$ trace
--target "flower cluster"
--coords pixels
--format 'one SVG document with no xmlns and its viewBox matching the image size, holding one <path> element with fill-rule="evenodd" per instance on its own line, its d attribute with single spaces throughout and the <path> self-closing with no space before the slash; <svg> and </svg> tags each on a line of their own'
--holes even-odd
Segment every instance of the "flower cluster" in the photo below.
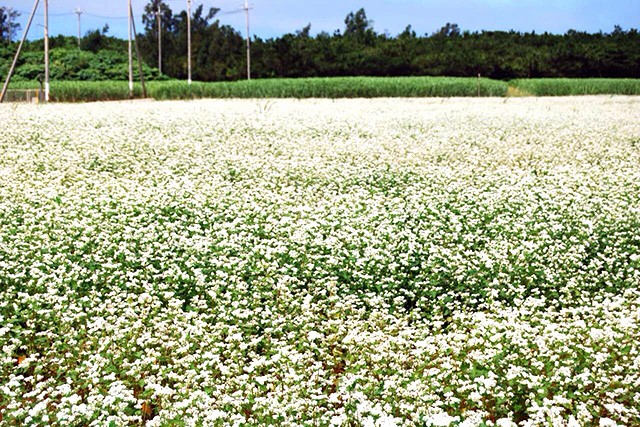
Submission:
<svg viewBox="0 0 640 427">
<path fill-rule="evenodd" d="M 640 99 L 632 97 L 586 97 L 546 99 L 277 100 L 265 108 L 251 100 L 121 103 L 0 107 L 0 347 L 0 422 L 8 425 L 169 426 L 321 425 L 326 426 L 640 426 Z"/>
</svg>

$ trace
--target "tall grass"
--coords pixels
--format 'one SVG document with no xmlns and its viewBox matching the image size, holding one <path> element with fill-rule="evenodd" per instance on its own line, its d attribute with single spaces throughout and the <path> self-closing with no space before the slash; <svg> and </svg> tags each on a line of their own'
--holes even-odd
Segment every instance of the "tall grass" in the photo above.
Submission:
<svg viewBox="0 0 640 427">
<path fill-rule="evenodd" d="M 264 79 L 248 81 L 203 83 L 195 81 L 191 86 L 182 81 L 154 81 L 147 84 L 149 97 L 161 100 L 176 99 L 221 98 L 364 98 L 387 97 L 460 97 L 483 96 L 505 96 L 507 89 L 507 83 L 487 79 L 436 77 L 410 77 L 388 78 L 358 77 L 340 77 L 338 78 Z M 54 81 L 51 85 L 52 101 L 73 102 L 107 100 L 121 100 L 129 98 L 128 82 L 119 81 L 97 82 L 86 82 Z M 36 88 L 37 84 L 20 82 L 11 86 L 16 89 L 29 88 Z M 134 93 L 135 97 L 141 97 L 141 87 L 136 82 Z"/>
<path fill-rule="evenodd" d="M 121 100 L 129 99 L 129 89 L 128 82 L 123 81 L 51 81 L 51 100 L 55 102 L 89 102 L 98 101 Z M 11 89 L 35 89 L 39 87 L 38 83 L 26 82 L 17 82 L 11 85 Z M 141 86 L 138 84 L 134 84 L 134 97 L 138 98 L 142 96 Z"/>
<path fill-rule="evenodd" d="M 508 87 L 505 83 L 486 79 L 435 77 L 413 77 L 391 78 L 357 77 L 339 77 L 335 78 L 271 79 L 248 81 L 209 83 L 195 83 L 191 85 L 181 81 L 165 82 L 151 82 L 150 93 L 153 98 L 160 99 L 210 98 L 365 98 L 388 97 L 458 97 L 483 96 L 504 96 Z"/>
<path fill-rule="evenodd" d="M 563 78 L 547 78 L 543 79 L 520 79 L 511 81 L 510 84 L 522 93 L 538 96 L 561 96 L 584 95 L 640 95 L 640 79 L 615 79 L 593 78 L 585 79 Z"/>
<path fill-rule="evenodd" d="M 640 95 L 640 79 L 518 79 L 509 83 L 488 79 L 441 77 L 338 77 L 334 78 L 270 79 L 230 82 L 194 82 L 191 86 L 183 81 L 153 81 L 147 83 L 149 97 L 160 100 L 210 98 L 365 98 L 388 97 L 460 97 L 526 95 L 545 96 L 592 95 L 603 94 Z M 78 102 L 129 99 L 129 90 L 127 81 L 82 82 L 78 81 L 53 81 L 51 88 L 52 100 L 60 102 Z M 37 83 L 16 82 L 11 87 L 17 89 L 38 88 Z M 134 86 L 134 95 L 137 99 L 142 96 L 141 86 L 137 82 Z"/>
</svg>

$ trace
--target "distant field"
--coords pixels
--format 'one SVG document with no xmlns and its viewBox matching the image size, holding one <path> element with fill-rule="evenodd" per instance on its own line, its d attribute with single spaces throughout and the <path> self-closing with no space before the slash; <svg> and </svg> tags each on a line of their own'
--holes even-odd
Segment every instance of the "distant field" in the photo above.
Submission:
<svg viewBox="0 0 640 427">
<path fill-rule="evenodd" d="M 546 79 L 522 79 L 511 81 L 510 85 L 518 90 L 518 95 L 549 96 L 595 95 L 640 95 L 640 79 L 582 79 L 560 78 L 548 78 Z"/>
<path fill-rule="evenodd" d="M 154 82 L 150 87 L 152 96 L 157 99 L 212 98 L 366 98 L 389 97 L 462 97 L 485 96 L 505 96 L 507 89 L 507 83 L 487 79 L 435 77 L 376 78 L 372 77 L 341 77 L 337 78 L 276 79 L 235 82 L 231 83 L 198 83 L 190 86 L 184 82 Z"/>
<path fill-rule="evenodd" d="M 370 98 L 390 97 L 394 98 L 443 97 L 565 96 L 586 95 L 640 95 L 640 79 L 522 79 L 506 82 L 488 79 L 444 77 L 338 77 L 334 78 L 273 79 L 231 82 L 194 82 L 191 86 L 183 81 L 155 81 L 147 83 L 148 97 L 160 100 L 212 98 Z M 52 81 L 52 100 L 60 102 L 80 102 L 108 100 L 125 100 L 129 98 L 128 82 L 122 81 L 84 82 L 73 81 Z M 18 82 L 12 85 L 13 89 L 38 88 L 37 84 L 29 82 Z M 136 82 L 134 91 L 136 99 L 142 97 L 141 85 Z"/>
<path fill-rule="evenodd" d="M 232 82 L 194 83 L 190 85 L 183 81 L 151 82 L 147 84 L 149 97 L 157 99 L 239 98 L 365 98 L 388 97 L 439 97 L 506 96 L 508 84 L 488 79 L 436 77 L 375 78 L 371 77 L 341 77 L 335 78 L 282 79 L 272 79 Z M 128 83 L 120 81 L 102 82 L 54 82 L 52 84 L 52 98 L 57 101 L 70 102 L 129 99 Z M 36 88 L 37 84 L 20 82 L 13 85 L 13 89 Z M 135 97 L 142 96 L 141 85 L 135 84 Z"/>
<path fill-rule="evenodd" d="M 30 105 L 0 105 L 0 426 L 42 427 L 318 426 L 335 427 L 587 427 L 640 426 L 640 98 L 636 97 L 383 99 L 227 100 Z"/>
</svg>

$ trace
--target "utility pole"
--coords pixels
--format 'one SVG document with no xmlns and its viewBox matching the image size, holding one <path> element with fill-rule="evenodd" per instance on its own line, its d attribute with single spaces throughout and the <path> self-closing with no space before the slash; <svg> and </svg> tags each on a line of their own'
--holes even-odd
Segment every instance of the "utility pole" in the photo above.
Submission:
<svg viewBox="0 0 640 427">
<path fill-rule="evenodd" d="M 249 5 L 248 0 L 245 1 L 243 8 L 245 10 L 246 18 L 246 27 L 247 37 L 246 41 L 247 51 L 247 79 L 251 81 L 251 59 L 250 50 L 251 46 L 250 39 L 249 15 L 249 10 L 253 8 Z"/>
<path fill-rule="evenodd" d="M 4 101 L 5 96 L 18 60 L 20 53 L 25 42 L 31 25 L 39 4 L 39 0 L 35 0 L 33 8 L 22 38 L 17 50 L 12 64 L 6 79 L 4 85 L 0 94 L 0 104 Z"/>
<path fill-rule="evenodd" d="M 192 0 L 187 0 L 187 18 L 188 40 L 188 84 L 191 85 L 192 81 L 192 64 L 191 41 L 191 10 Z"/>
<path fill-rule="evenodd" d="M 77 35 L 78 41 L 78 49 L 82 48 L 81 47 L 81 15 L 84 13 L 78 6 L 74 12 L 76 15 L 77 13 L 78 33 L 78 37 Z"/>
<path fill-rule="evenodd" d="M 49 0 L 44 0 L 44 33 L 45 67 L 45 102 L 49 102 L 50 98 L 50 81 L 49 58 L 49 21 L 48 4 Z"/>
<path fill-rule="evenodd" d="M 162 47 L 161 24 L 161 8 L 160 6 L 161 4 L 158 0 L 157 6 L 157 10 L 156 14 L 157 18 L 158 36 L 158 65 L 159 73 L 162 74 Z"/>
<path fill-rule="evenodd" d="M 142 88 L 143 96 L 145 98 L 147 98 L 147 94 L 142 66 L 142 58 L 140 52 L 138 38 L 135 23 L 133 12 L 130 0 L 129 3 L 129 12 L 132 18 L 131 21 L 136 51 L 138 66 L 139 76 Z"/>
<path fill-rule="evenodd" d="M 132 48 L 132 20 L 133 22 L 131 0 L 128 0 L 128 56 L 129 64 L 128 62 L 129 80 L 129 92 L 130 98 L 133 98 L 133 71 Z"/>
</svg>

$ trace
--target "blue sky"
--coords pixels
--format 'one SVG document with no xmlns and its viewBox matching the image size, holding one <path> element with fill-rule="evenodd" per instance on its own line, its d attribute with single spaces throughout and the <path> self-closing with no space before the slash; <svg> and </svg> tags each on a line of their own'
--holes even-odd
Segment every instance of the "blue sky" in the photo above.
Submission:
<svg viewBox="0 0 640 427">
<path fill-rule="evenodd" d="M 308 24 L 312 23 L 312 35 L 322 31 L 333 32 L 344 27 L 344 18 L 351 11 L 364 7 L 376 30 L 394 35 L 399 34 L 409 23 L 418 34 L 432 33 L 448 22 L 456 23 L 464 30 L 509 30 L 563 33 L 570 29 L 592 32 L 602 31 L 610 32 L 617 23 L 625 29 L 640 27 L 640 1 L 636 0 L 389 0 L 249 0 L 254 8 L 251 12 L 251 33 L 263 38 L 275 37 L 288 32 L 294 32 Z M 77 31 L 77 16 L 72 12 L 78 7 L 85 12 L 81 17 L 83 35 L 89 29 L 102 28 L 107 22 L 110 27 L 110 35 L 126 38 L 127 0 L 49 0 L 51 34 L 75 35 Z M 193 0 L 195 5 L 204 4 L 205 8 L 214 6 L 221 9 L 220 21 L 244 32 L 244 16 L 239 9 L 244 0 Z M 33 5 L 34 0 L 0 0 L 0 5 L 12 7 L 24 12 L 20 20 L 23 26 Z M 29 38 L 41 38 L 43 33 L 42 1 Z M 141 32 L 140 15 L 147 0 L 133 0 L 134 12 Z M 175 12 L 186 9 L 186 0 L 165 0 Z"/>
</svg>

